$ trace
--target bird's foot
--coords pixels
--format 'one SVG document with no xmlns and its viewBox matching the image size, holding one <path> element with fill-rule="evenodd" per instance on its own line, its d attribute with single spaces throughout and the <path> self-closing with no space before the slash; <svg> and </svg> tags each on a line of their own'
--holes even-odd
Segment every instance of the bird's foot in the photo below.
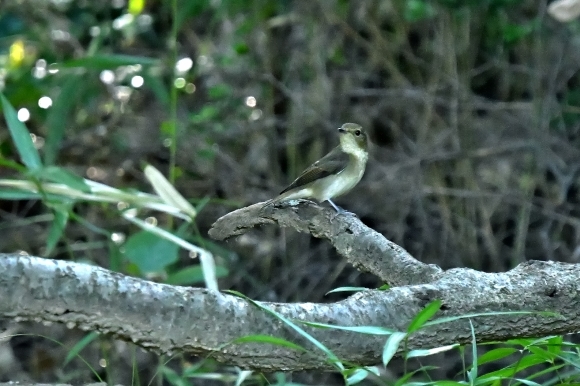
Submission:
<svg viewBox="0 0 580 386">
<path fill-rule="evenodd" d="M 338 213 L 342 215 L 352 216 L 353 217 L 358 218 L 358 216 L 353 212 L 348 211 L 343 209 L 340 209 L 342 210 L 338 212 Z"/>
<path fill-rule="evenodd" d="M 329 199 L 328 202 L 331 204 L 338 214 L 353 216 L 358 218 L 358 216 L 354 213 L 346 210 L 340 207 L 335 204 Z"/>
</svg>

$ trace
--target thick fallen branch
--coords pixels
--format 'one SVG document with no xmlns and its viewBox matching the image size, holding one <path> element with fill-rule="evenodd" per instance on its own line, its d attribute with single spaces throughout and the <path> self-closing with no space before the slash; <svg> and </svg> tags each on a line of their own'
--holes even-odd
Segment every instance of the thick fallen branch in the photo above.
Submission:
<svg viewBox="0 0 580 386">
<path fill-rule="evenodd" d="M 425 264 L 415 259 L 401 247 L 385 238 L 379 233 L 364 225 L 360 220 L 350 213 L 340 214 L 331 209 L 326 209 L 308 200 L 295 200 L 299 205 L 291 205 L 287 203 L 264 207 L 264 203 L 258 203 L 232 212 L 222 217 L 215 222 L 209 232 L 210 236 L 218 241 L 242 234 L 258 225 L 276 223 L 281 226 L 291 227 L 300 232 L 310 233 L 314 237 L 327 239 L 336 249 L 345 258 L 356 268 L 373 273 L 392 286 L 398 286 L 429 283 L 442 276 L 443 271 L 438 266 Z M 281 211 L 278 207 L 285 206 Z"/>
<path fill-rule="evenodd" d="M 247 368 L 266 370 L 294 370 L 330 368 L 323 354 L 274 317 L 244 300 L 234 296 L 206 290 L 165 285 L 129 277 L 90 265 L 15 255 L 0 255 L 0 316 L 18 321 L 51 321 L 103 333 L 111 333 L 155 351 L 192 353 L 204 356 L 211 355 L 221 361 Z M 364 291 L 340 302 L 329 304 L 299 303 L 293 304 L 261 303 L 294 320 L 318 322 L 344 326 L 379 326 L 404 331 L 410 321 L 425 305 L 436 299 L 442 300 L 443 306 L 438 317 L 493 311 L 555 311 L 560 317 L 533 315 L 474 317 L 473 322 L 478 342 L 580 331 L 580 303 L 578 295 L 579 266 L 552 262 L 528 262 L 507 273 L 488 274 L 466 269 L 449 270 L 438 280 L 429 284 L 393 288 L 388 291 Z M 385 337 L 358 334 L 344 331 L 303 327 L 344 361 L 364 365 L 379 363 Z M 411 335 L 408 348 L 431 348 L 458 342 L 470 342 L 470 327 L 467 319 L 439 325 Z M 300 344 L 307 349 L 306 353 L 282 347 L 256 343 L 227 345 L 236 339 L 253 334 L 263 334 L 283 338 Z"/>
</svg>

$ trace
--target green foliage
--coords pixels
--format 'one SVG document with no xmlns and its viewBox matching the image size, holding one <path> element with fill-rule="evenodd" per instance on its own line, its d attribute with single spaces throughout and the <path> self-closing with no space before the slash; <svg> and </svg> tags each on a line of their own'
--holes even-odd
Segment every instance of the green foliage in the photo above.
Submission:
<svg viewBox="0 0 580 386">
<path fill-rule="evenodd" d="M 404 15 L 406 20 L 410 22 L 415 22 L 419 21 L 433 17 L 436 13 L 436 9 L 431 2 L 423 0 L 410 0 L 405 2 L 405 6 Z"/>
<path fill-rule="evenodd" d="M 36 171 L 41 168 L 42 164 L 38 152 L 34 146 L 30 134 L 23 123 L 18 118 L 15 110 L 3 94 L 0 94 L 0 99 L 9 131 L 23 163 L 29 170 Z"/>
<path fill-rule="evenodd" d="M 178 246 L 171 242 L 149 232 L 145 231 L 141 231 L 130 236 L 124 246 L 124 253 L 128 260 L 137 265 L 140 271 L 144 273 L 161 271 L 167 266 L 174 263 L 177 259 Z"/>
<path fill-rule="evenodd" d="M 177 270 L 178 271 L 168 273 L 168 275 L 165 281 L 167 284 L 178 285 L 191 285 L 196 284 L 203 283 L 204 279 L 204 275 L 202 267 L 198 265 L 194 265 Z M 217 266 L 215 272 L 215 277 L 220 278 L 226 277 L 230 273 L 226 268 L 221 266 Z"/>
<path fill-rule="evenodd" d="M 445 188 L 418 203 L 414 185 L 410 206 L 405 203 L 404 187 L 397 187 L 393 205 L 404 209 L 402 219 L 385 210 L 394 222 L 411 223 L 410 218 L 426 218 L 426 223 L 398 234 L 419 234 L 418 229 L 429 229 L 433 236 L 422 239 L 420 250 L 447 257 L 427 240 L 464 240 L 465 245 L 440 243 L 444 251 L 473 256 L 476 247 L 487 257 L 509 247 L 504 235 L 513 233 L 507 211 L 493 200 L 452 197 L 457 191 L 489 197 L 517 196 L 522 205 L 538 206 L 514 190 L 547 191 L 539 206 L 552 201 L 553 218 L 566 218 L 563 207 L 575 208 L 548 195 L 559 187 L 518 168 L 524 162 L 511 154 L 499 157 L 518 178 L 500 186 L 476 178 L 480 175 L 496 175 L 493 161 L 480 156 L 489 149 L 469 148 L 472 140 L 493 147 L 494 130 L 472 116 L 493 117 L 493 127 L 513 132 L 520 105 L 508 105 L 519 98 L 533 106 L 524 114 L 550 118 L 550 133 L 542 132 L 541 121 L 532 126 L 534 135 L 560 144 L 547 134 L 569 137 L 569 149 L 577 149 L 578 100 L 577 84 L 565 50 L 555 59 L 547 36 L 556 30 L 574 51 L 578 23 L 555 29 L 530 3 L 519 0 L 409 0 L 394 3 L 338 1 L 329 5 L 285 1 L 187 0 L 152 2 L 130 0 L 122 9 L 100 2 L 36 2 L 32 13 L 29 2 L 5 3 L 0 16 L 1 105 L 10 136 L 0 136 L 0 200 L 29 201 L 13 205 L 35 208 L 45 225 L 26 215 L 27 223 L 44 226 L 42 256 L 75 258 L 139 277 L 154 272 L 158 280 L 177 285 L 201 284 L 232 273 L 243 282 L 256 282 L 256 270 L 280 280 L 276 289 L 302 282 L 299 272 L 276 275 L 277 259 L 227 269 L 218 264 L 233 253 L 204 239 L 197 223 L 199 213 L 209 202 L 232 206 L 254 200 L 257 186 L 273 187 L 288 176 L 279 173 L 294 161 L 280 157 L 282 145 L 325 147 L 326 130 L 340 119 L 367 119 L 378 137 L 391 136 L 404 139 L 386 150 L 404 149 L 389 160 L 411 157 L 422 166 L 434 154 L 445 153 L 445 167 L 437 164 L 416 178 L 428 189 L 432 186 Z M 441 305 L 435 301 L 419 313 L 404 332 L 381 326 L 337 326 L 320 323 L 304 323 L 305 327 L 335 329 L 384 337 L 383 362 L 397 375 L 396 351 L 403 355 L 405 372 L 393 384 L 561 384 L 578 382 L 578 347 L 560 336 L 471 346 L 458 344 L 407 351 L 406 338 L 431 326 L 457 321 L 508 316 L 515 313 L 482 313 L 435 319 Z M 165 382 L 178 385 L 211 379 L 236 384 L 291 384 L 283 373 L 266 380 L 252 372 L 219 368 L 204 358 L 193 364 L 181 357 L 171 363 L 158 365 Z M 368 382 L 391 384 L 376 368 L 352 367 L 309 339 L 340 371 L 345 384 Z M 469 364 L 452 380 L 431 380 L 436 368 L 418 361 L 443 352 L 455 361 Z M 160 164 L 174 190 L 154 183 L 131 165 L 144 161 Z M 77 354 L 107 341 L 91 334 L 72 345 L 64 363 L 72 365 Z M 236 342 L 274 345 L 305 350 L 293 342 L 255 334 Z M 565 239 L 569 223 L 548 220 L 558 238 L 557 251 L 566 251 Z M 148 139 L 149 149 L 132 152 L 128 132 Z M 80 177 L 90 167 L 105 171 L 107 179 L 93 181 Z M 327 293 L 365 291 L 367 283 L 353 282 Z M 178 75 L 174 62 L 183 56 L 192 57 L 192 68 Z M 32 118 L 26 125 L 16 117 L 18 108 L 28 108 Z M 305 338 L 308 330 L 270 313 Z M 561 101 L 562 112 L 546 110 L 544 100 Z M 229 185 L 244 192 L 238 198 L 217 190 Z M 247 95 L 256 95 L 259 105 L 252 109 L 242 103 Z M 38 99 L 49 95 L 54 103 L 49 109 L 39 108 Z M 454 156 L 446 156 L 451 148 L 460 153 L 460 167 L 453 169 Z M 187 202 L 200 203 L 192 209 L 174 195 L 186 191 Z M 105 70 L 113 72 L 113 84 L 98 80 Z M 255 153 L 264 157 L 267 171 L 255 166 Z M 180 259 L 179 247 L 202 260 Z M 151 182 L 156 194 L 143 193 L 143 180 Z M 63 39 L 56 26 L 68 26 L 69 39 Z M 492 91 L 483 96 L 469 91 L 480 86 Z M 407 93 L 419 95 L 420 108 L 415 108 Z M 132 77 L 143 77 L 143 87 L 132 87 Z M 561 63 L 563 75 L 547 63 Z M 272 283 L 257 285 L 261 295 Z M 535 144 L 534 153 L 551 154 Z M 139 217 L 154 216 L 158 226 Z M 574 186 L 560 195 L 573 197 Z M 464 167 L 472 158 L 479 168 Z M 297 134 L 280 139 L 291 128 Z M 536 215 L 530 231 L 542 220 Z M 141 371 L 134 356 L 134 373 Z M 422 207 L 419 216 L 409 207 Z M 331 92 L 308 93 L 309 88 Z M 153 135 L 145 126 L 154 125 Z M 548 83 L 553 91 L 540 87 Z"/>
</svg>

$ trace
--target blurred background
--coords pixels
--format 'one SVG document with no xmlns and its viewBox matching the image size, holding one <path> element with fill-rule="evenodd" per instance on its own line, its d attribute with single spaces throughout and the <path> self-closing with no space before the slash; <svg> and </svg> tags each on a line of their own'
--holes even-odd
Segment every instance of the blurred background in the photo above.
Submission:
<svg viewBox="0 0 580 386">
<path fill-rule="evenodd" d="M 435 263 L 444 268 L 467 267 L 491 272 L 506 271 L 529 259 L 576 262 L 580 261 L 580 22 L 561 23 L 548 14 L 546 2 L 522 0 L 396 0 L 386 1 L 174 0 L 51 1 L 23 0 L 0 2 L 0 87 L 28 129 L 45 165 L 56 165 L 80 176 L 120 189 L 153 192 L 142 171 L 145 163 L 156 166 L 199 211 L 192 225 L 152 211 L 142 213 L 146 220 L 214 253 L 221 289 L 234 289 L 258 300 L 285 302 L 328 302 L 345 298 L 347 293 L 324 295 L 337 286 L 378 287 L 384 283 L 349 266 L 327 243 L 285 228 L 263 227 L 226 243 L 213 243 L 206 234 L 213 221 L 229 211 L 276 196 L 299 172 L 337 145 L 336 128 L 345 122 L 358 122 L 368 131 L 372 144 L 367 171 L 359 186 L 335 202 L 425 263 Z M 55 203 L 0 193 L 0 250 L 92 263 L 130 275 L 173 284 L 204 286 L 198 263 L 169 243 L 154 238 L 120 217 L 117 206 L 82 202 L 55 209 Z M 157 357 L 127 343 L 66 328 L 5 322 L 11 332 L 27 335 L 14 337 L 0 348 L 0 380 L 22 380 L 80 382 L 97 378 L 77 357 L 63 364 L 63 358 L 78 348 L 101 376 L 112 382 L 130 384 L 136 373 L 142 383 L 177 384 L 184 371 L 215 372 L 225 383 L 236 371 L 212 363 L 185 356 Z M 0 179 L 27 179 L 26 173 L 13 164 L 21 161 L 3 119 L 0 123 Z M 440 361 L 435 377 L 454 377 L 458 369 L 453 362 Z M 305 381 L 332 384 L 333 375 L 305 374 Z M 52 232 L 60 212 L 69 219 L 56 239 Z"/>
</svg>

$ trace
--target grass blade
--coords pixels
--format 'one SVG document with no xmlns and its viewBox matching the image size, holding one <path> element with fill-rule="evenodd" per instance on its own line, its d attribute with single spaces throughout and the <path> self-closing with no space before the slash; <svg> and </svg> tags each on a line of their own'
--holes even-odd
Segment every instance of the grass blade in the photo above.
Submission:
<svg viewBox="0 0 580 386">
<path fill-rule="evenodd" d="M 71 68 L 78 67 L 98 69 L 114 69 L 121 66 L 133 65 L 140 64 L 146 66 L 154 65 L 159 63 L 159 60 L 154 58 L 126 55 L 119 55 L 113 54 L 111 55 L 99 55 L 89 56 L 64 62 L 59 64 L 59 67 L 64 68 Z"/>
<path fill-rule="evenodd" d="M 407 332 L 411 333 L 421 328 L 430 319 L 438 312 L 441 306 L 442 302 L 439 300 L 435 300 L 427 305 L 424 309 L 420 311 L 410 323 Z"/>
<path fill-rule="evenodd" d="M 41 159 L 37 150 L 34 146 L 30 133 L 24 124 L 18 118 L 15 110 L 3 94 L 0 93 L 0 98 L 5 118 L 10 134 L 23 163 L 31 170 L 36 170 L 42 167 Z"/>
<path fill-rule="evenodd" d="M 336 355 L 320 342 L 294 323 L 284 316 L 273 310 L 265 305 L 255 301 L 240 293 L 236 291 L 228 290 L 223 292 L 225 292 L 244 299 L 261 309 L 274 316 L 280 320 L 295 331 L 304 338 L 306 339 L 316 347 L 326 354 L 331 363 L 335 365 L 341 372 L 345 371 L 345 368 Z"/>
<path fill-rule="evenodd" d="M 401 342 L 407 337 L 407 333 L 399 332 L 395 332 L 388 338 L 383 350 L 382 359 L 383 366 L 387 366 L 390 361 L 396 353 L 398 349 Z"/>
<path fill-rule="evenodd" d="M 72 76 L 65 81 L 62 87 L 59 95 L 56 99 L 53 106 L 48 112 L 46 121 L 47 133 L 44 149 L 44 161 L 46 165 L 54 164 L 62 141 L 67 124 L 67 117 L 75 104 L 74 101 L 78 100 L 79 96 L 83 90 L 83 83 L 78 76 Z"/>
<path fill-rule="evenodd" d="M 63 365 L 67 364 L 78 355 L 86 346 L 97 338 L 99 334 L 95 332 L 91 332 L 74 345 L 69 351 L 65 358 Z"/>
</svg>

